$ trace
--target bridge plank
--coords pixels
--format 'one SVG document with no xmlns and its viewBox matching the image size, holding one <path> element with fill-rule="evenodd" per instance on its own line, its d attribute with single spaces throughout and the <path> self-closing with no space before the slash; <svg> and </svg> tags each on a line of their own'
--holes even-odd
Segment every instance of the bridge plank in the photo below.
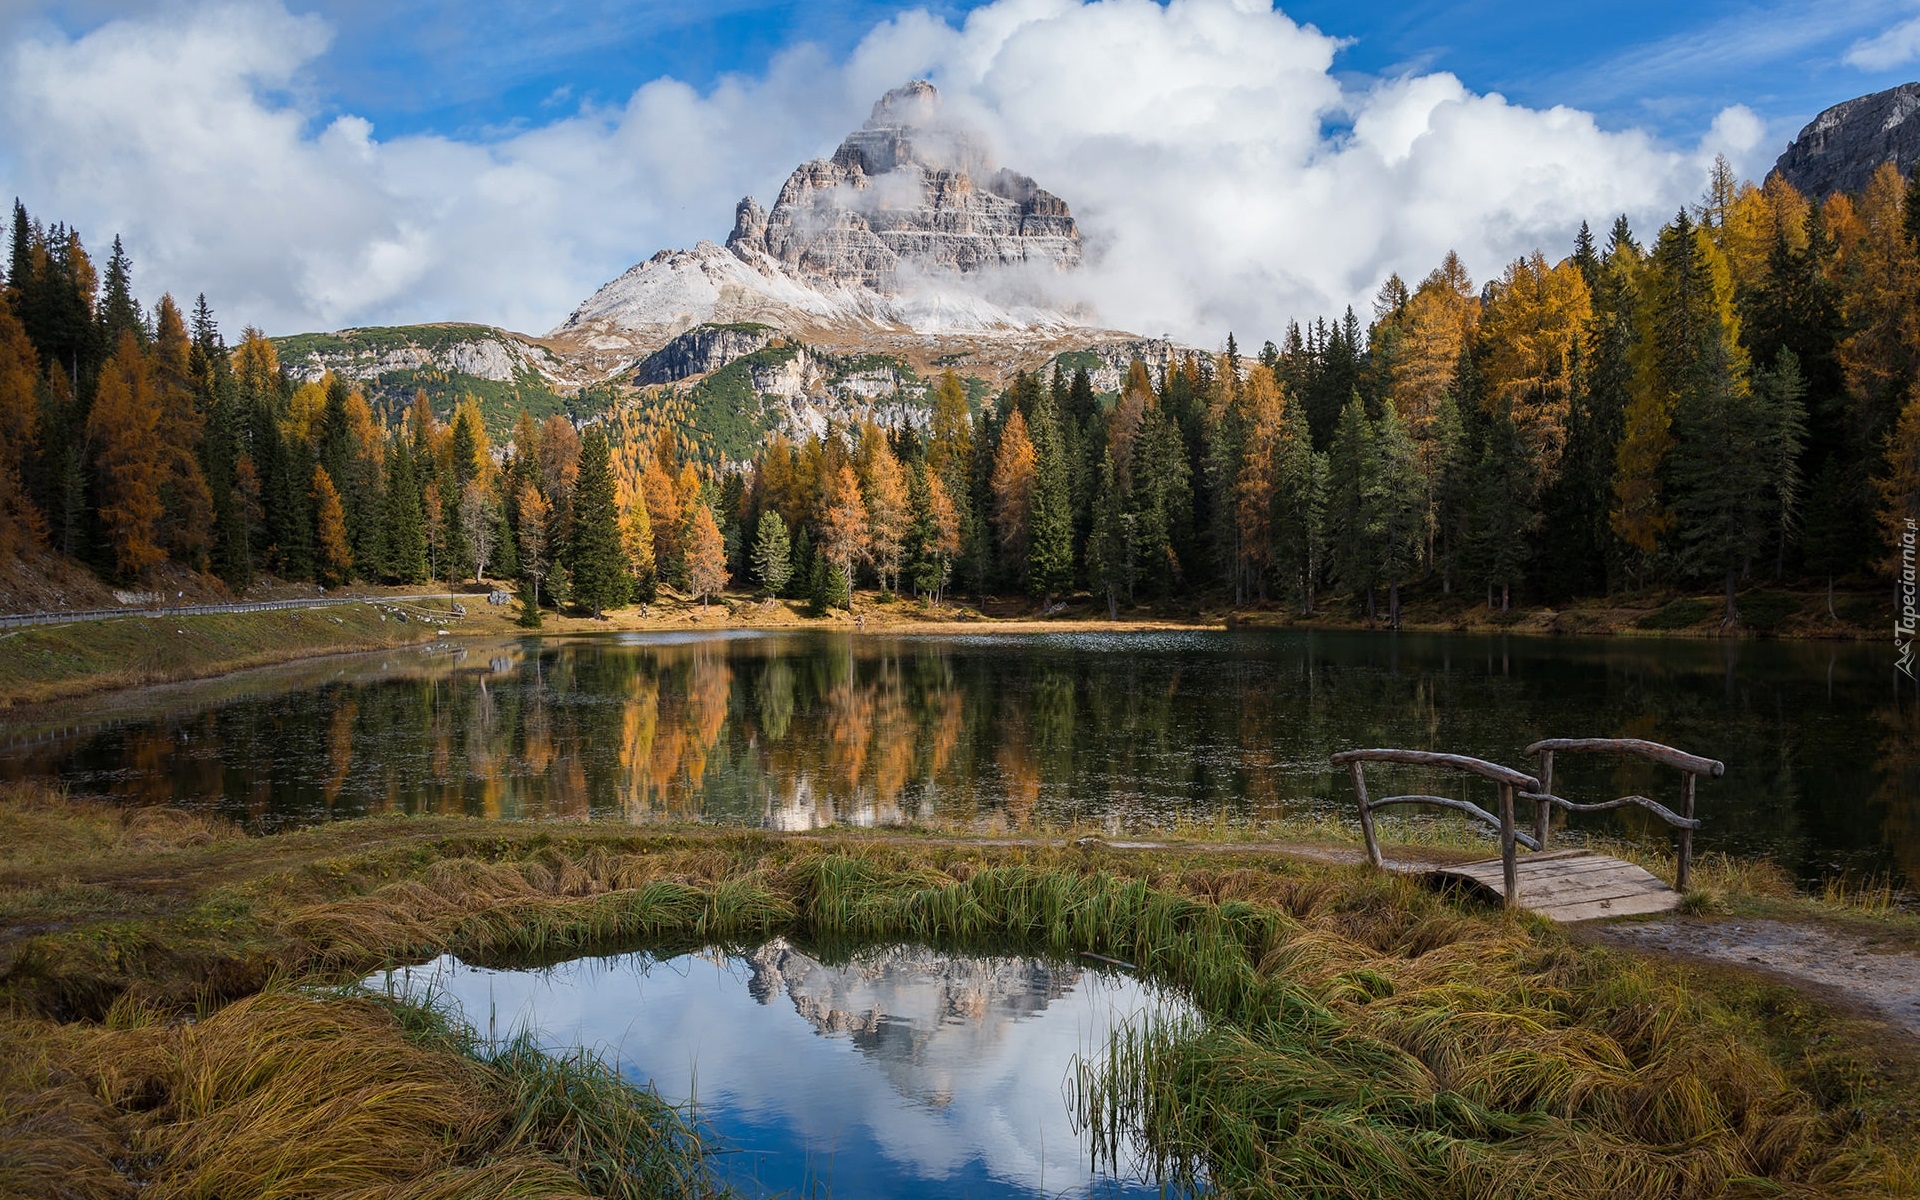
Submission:
<svg viewBox="0 0 1920 1200">
<path fill-rule="evenodd" d="M 1671 887 L 1636 864 L 1584 850 L 1568 850 L 1522 857 L 1517 862 L 1517 884 L 1521 907 L 1561 922 L 1666 911 L 1678 906 L 1681 897 Z M 1503 865 L 1499 858 L 1427 870 L 1428 877 L 1466 882 L 1488 893 L 1496 900 L 1505 899 Z"/>
</svg>

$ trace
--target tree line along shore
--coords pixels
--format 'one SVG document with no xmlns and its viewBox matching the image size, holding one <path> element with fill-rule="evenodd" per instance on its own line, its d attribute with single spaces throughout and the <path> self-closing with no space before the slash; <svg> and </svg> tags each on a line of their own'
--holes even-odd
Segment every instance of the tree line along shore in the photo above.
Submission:
<svg viewBox="0 0 1920 1200">
<path fill-rule="evenodd" d="M 119 241 L 101 274 L 73 229 L 43 226 L 16 203 L 0 321 L 0 553 L 58 552 L 128 586 L 167 566 L 205 572 L 238 591 L 264 576 L 329 584 L 510 579 L 529 624 L 563 605 L 594 613 L 655 599 L 661 586 L 702 598 L 748 588 L 826 608 L 846 605 L 854 590 L 1051 605 L 1077 595 L 1109 612 L 1192 601 L 1401 623 L 1406 591 L 1469 597 L 1494 614 L 1659 591 L 1721 594 L 1720 624 L 1749 624 L 1741 598 L 1754 592 L 1889 588 L 1901 535 L 1920 507 L 1920 189 L 1887 166 L 1858 194 L 1810 200 L 1779 180 L 1742 185 L 1722 162 L 1702 199 L 1643 242 L 1622 218 L 1601 242 L 1584 225 L 1564 259 L 1533 253 L 1478 288 L 1453 254 L 1416 285 L 1389 277 L 1370 313 L 1294 324 L 1249 354 L 1235 341 L 1153 371 L 1136 361 L 1116 394 L 1096 393 L 1084 368 L 1023 374 L 977 409 L 951 372 L 933 385 L 925 424 L 887 429 L 865 421 L 795 441 L 775 432 L 749 462 L 714 461 L 690 440 L 623 407 L 578 426 L 561 415 L 489 431 L 476 401 L 387 409 L 336 375 L 296 383 L 258 329 L 229 347 L 203 297 L 189 315 L 169 296 L 143 309 Z"/>
</svg>

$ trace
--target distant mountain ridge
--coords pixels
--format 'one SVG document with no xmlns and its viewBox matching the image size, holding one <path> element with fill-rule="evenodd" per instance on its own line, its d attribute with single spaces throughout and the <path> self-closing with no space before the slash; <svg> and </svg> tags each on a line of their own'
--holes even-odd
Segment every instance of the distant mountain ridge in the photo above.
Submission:
<svg viewBox="0 0 1920 1200">
<path fill-rule="evenodd" d="M 1920 162 L 1920 82 L 1911 82 L 1894 88 L 1845 101 L 1828 108 L 1807 124 L 1779 157 L 1772 172 L 1808 196 L 1821 199 L 1836 192 L 1852 192 L 1864 187 L 1881 165 L 1890 162 L 1905 176 Z"/>
</svg>

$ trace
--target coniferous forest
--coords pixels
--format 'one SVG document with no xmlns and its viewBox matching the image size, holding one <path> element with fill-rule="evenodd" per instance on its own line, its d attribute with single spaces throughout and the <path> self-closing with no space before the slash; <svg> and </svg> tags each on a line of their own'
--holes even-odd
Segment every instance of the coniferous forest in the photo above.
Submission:
<svg viewBox="0 0 1920 1200">
<path fill-rule="evenodd" d="M 1453 254 L 1417 283 L 1389 277 L 1368 312 L 1293 324 L 1254 350 L 1235 341 L 1154 372 L 1135 361 L 1117 394 L 1098 394 L 1085 370 L 1021 375 L 977 412 L 951 372 L 934 386 L 929 421 L 913 429 L 860 424 L 797 443 L 773 435 L 751 463 L 711 466 L 617 413 L 578 428 L 564 417 L 522 418 L 496 447 L 472 400 L 437 416 L 424 397 L 386 421 L 343 379 L 290 380 L 266 335 L 249 327 L 230 345 L 202 296 L 188 311 L 168 295 L 143 308 L 118 239 L 99 270 L 74 230 L 37 221 L 16 201 L 0 313 L 0 555 L 43 549 L 78 558 L 108 580 L 137 582 L 168 561 L 244 589 L 262 577 L 323 583 L 515 580 L 530 624 L 554 604 L 596 611 L 650 599 L 662 583 L 703 599 L 732 586 L 844 605 L 852 588 L 1056 599 L 1088 594 L 1109 611 L 1203 596 L 1310 612 L 1334 599 L 1396 624 L 1403 588 L 1469 595 L 1498 610 L 1663 586 L 1722 590 L 1733 622 L 1742 588 L 1781 581 L 1865 586 L 1898 570 L 1901 533 L 1920 516 L 1920 184 L 1885 166 L 1862 193 L 1813 202 L 1778 180 L 1740 185 L 1722 162 L 1703 200 L 1656 231 L 1582 228 L 1563 259 L 1536 252 L 1479 286 Z"/>
</svg>

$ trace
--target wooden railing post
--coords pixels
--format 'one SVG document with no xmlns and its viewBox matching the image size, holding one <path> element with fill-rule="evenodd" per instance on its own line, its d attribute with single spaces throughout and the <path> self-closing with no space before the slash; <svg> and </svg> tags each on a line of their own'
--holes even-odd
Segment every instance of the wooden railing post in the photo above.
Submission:
<svg viewBox="0 0 1920 1200">
<path fill-rule="evenodd" d="M 1506 907 L 1510 909 L 1517 908 L 1519 904 L 1514 819 L 1514 785 L 1502 782 L 1500 786 L 1500 832 Z"/>
<path fill-rule="evenodd" d="M 1537 801 L 1535 807 L 1535 837 L 1539 851 L 1546 851 L 1549 845 L 1552 805 L 1545 801 Z M 1539 773 L 1542 795 L 1553 795 L 1554 751 L 1546 750 L 1541 753 L 1541 767 Z"/>
<path fill-rule="evenodd" d="M 1684 894 L 1689 888 L 1690 880 L 1693 831 L 1692 826 L 1681 826 L 1679 832 L 1679 849 L 1676 876 L 1675 890 Z M 1696 781 L 1697 775 L 1691 771 L 1684 771 L 1682 778 L 1681 815 L 1691 821 L 1694 817 Z"/>
<path fill-rule="evenodd" d="M 1377 841 L 1363 773 L 1362 761 L 1355 760 L 1349 763 L 1350 771 L 1357 798 L 1360 818 L 1369 862 L 1376 868 L 1383 867 L 1383 860 Z"/>
</svg>

